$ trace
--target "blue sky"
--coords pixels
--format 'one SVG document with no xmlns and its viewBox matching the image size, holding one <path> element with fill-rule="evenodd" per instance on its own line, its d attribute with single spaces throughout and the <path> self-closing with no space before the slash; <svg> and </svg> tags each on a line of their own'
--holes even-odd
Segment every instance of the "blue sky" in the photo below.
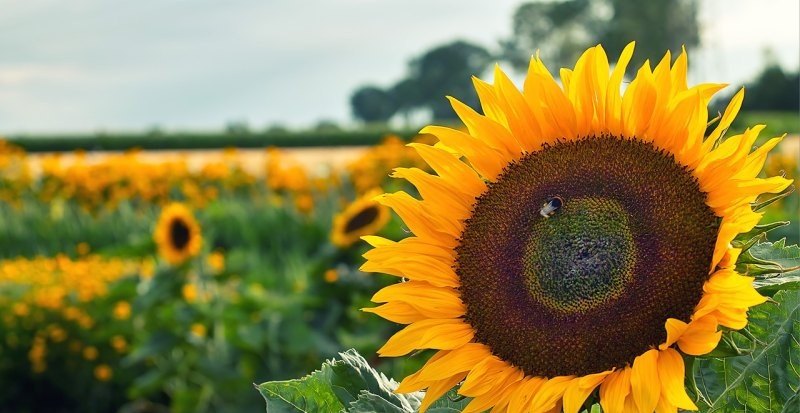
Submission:
<svg viewBox="0 0 800 413">
<path fill-rule="evenodd" d="M 0 115 L 0 133 L 113 130 L 138 130 L 158 125 L 167 129 L 218 129 L 229 121 L 242 120 L 259 129 L 273 123 L 299 127 L 324 119 L 352 122 L 347 98 L 357 86 L 367 83 L 387 86 L 403 75 L 408 59 L 437 44 L 461 37 L 491 47 L 511 31 L 511 14 L 522 1 L 410 0 L 190 0 L 176 1 L 154 0 L 120 1 L 88 0 L 52 0 L 22 1 L 0 0 Z M 796 0 L 703 0 L 701 17 L 705 46 L 690 57 L 692 82 L 717 81 L 736 83 L 749 79 L 761 68 L 764 47 L 771 47 L 784 67 L 795 69 L 800 62 L 800 3 Z"/>
</svg>

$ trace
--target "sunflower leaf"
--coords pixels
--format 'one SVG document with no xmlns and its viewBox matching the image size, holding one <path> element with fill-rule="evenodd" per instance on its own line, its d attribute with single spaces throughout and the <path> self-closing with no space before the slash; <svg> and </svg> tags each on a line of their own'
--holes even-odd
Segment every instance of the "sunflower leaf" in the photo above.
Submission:
<svg viewBox="0 0 800 413">
<path fill-rule="evenodd" d="M 762 234 L 766 234 L 766 233 L 775 229 L 783 227 L 791 223 L 788 221 L 777 221 L 769 223 L 756 225 L 753 229 L 748 232 L 739 235 L 735 238 L 734 243 L 745 243 Z"/>
<path fill-rule="evenodd" d="M 329 367 L 337 361 L 327 361 L 320 369 L 301 379 L 267 382 L 256 386 L 266 402 L 266 411 L 271 412 L 284 412 L 288 413 L 326 411 L 336 412 L 344 410 L 344 406 L 333 391 L 330 385 L 330 377 L 333 373 Z"/>
<path fill-rule="evenodd" d="M 350 403 L 350 407 L 347 411 L 350 413 L 405 413 L 406 411 L 388 401 L 380 396 L 366 391 L 362 391 L 354 402 Z"/>
<path fill-rule="evenodd" d="M 753 352 L 741 356 L 722 358 L 698 358 L 694 370 L 694 378 L 701 393 L 709 402 L 703 410 L 709 412 L 746 411 L 790 411 L 787 406 L 798 403 L 797 395 L 800 390 L 800 291 L 781 291 L 774 295 L 775 303 L 766 303 L 750 310 L 750 320 L 747 332 L 757 339 L 756 348 Z"/>
<path fill-rule="evenodd" d="M 774 243 L 766 242 L 756 244 L 747 251 L 739 261 L 737 268 L 742 273 L 756 277 L 755 286 L 761 294 L 770 296 L 781 290 L 795 290 L 800 289 L 800 247 L 796 245 L 786 246 L 784 238 Z"/>
<path fill-rule="evenodd" d="M 766 200 L 761 202 L 755 203 L 752 206 L 753 211 L 757 212 L 765 208 L 773 203 L 778 201 L 788 196 L 794 192 L 794 186 L 790 185 L 783 191 L 773 196 Z"/>
<path fill-rule="evenodd" d="M 322 411 L 364 413 L 369 412 L 392 413 L 412 413 L 419 407 L 421 395 L 417 393 L 404 395 L 394 393 L 398 383 L 372 368 L 359 353 L 352 349 L 338 354 L 340 358 L 326 361 L 320 369 L 303 378 L 294 380 L 267 382 L 256 386 L 266 401 L 267 412 L 313 412 Z"/>
<path fill-rule="evenodd" d="M 455 387 L 439 399 L 435 401 L 427 411 L 429 413 L 455 413 L 463 411 L 472 399 L 463 397 L 458 394 Z"/>
</svg>

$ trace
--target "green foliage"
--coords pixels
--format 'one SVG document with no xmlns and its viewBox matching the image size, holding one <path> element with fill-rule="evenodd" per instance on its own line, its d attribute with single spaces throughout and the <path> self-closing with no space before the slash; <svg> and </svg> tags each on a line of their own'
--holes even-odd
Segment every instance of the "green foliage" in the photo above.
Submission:
<svg viewBox="0 0 800 413">
<path fill-rule="evenodd" d="M 745 354 L 723 358 L 701 358 L 694 361 L 693 372 L 702 411 L 715 412 L 766 411 L 773 412 L 795 412 L 800 388 L 800 294 L 797 290 L 779 291 L 774 297 L 774 302 L 768 302 L 751 310 L 746 335 L 739 334 L 734 339 L 741 347 L 745 343 L 751 347 Z"/>
<path fill-rule="evenodd" d="M 756 244 L 746 251 L 739 261 L 737 270 L 745 274 L 756 276 L 755 285 L 759 292 L 765 295 L 772 295 L 781 290 L 800 290 L 800 247 L 797 245 L 785 246 L 785 238 L 775 243 L 766 242 Z"/>
<path fill-rule="evenodd" d="M 394 115 L 397 110 L 397 105 L 391 93 L 373 86 L 364 86 L 355 91 L 350 100 L 351 108 L 353 113 L 356 118 L 365 122 L 377 122 L 379 121 L 386 122 Z"/>
<path fill-rule="evenodd" d="M 571 64 L 583 50 L 598 43 L 603 44 L 611 60 L 615 60 L 626 44 L 633 40 L 637 40 L 637 51 L 632 60 L 628 70 L 631 75 L 647 58 L 654 64 L 662 59 L 665 50 L 671 50 L 674 55 L 680 52 L 683 45 L 691 49 L 699 44 L 698 0 L 664 0 L 650 1 L 628 0 L 564 0 L 552 2 L 528 2 L 518 7 L 513 18 L 513 36 L 501 42 L 504 57 L 520 70 L 526 69 L 531 53 L 540 49 L 542 58 L 555 69 Z"/>
<path fill-rule="evenodd" d="M 127 133 L 80 135 L 61 135 L 11 136 L 6 139 L 29 152 L 71 151 L 78 149 L 119 151 L 133 148 L 150 149 L 208 149 L 229 147 L 248 148 L 261 148 L 269 146 L 286 147 L 341 146 L 373 145 L 379 143 L 388 133 L 407 137 L 414 136 L 416 131 L 401 130 L 397 131 L 387 131 L 384 126 L 379 129 L 371 129 L 355 131 L 347 131 L 326 129 L 311 131 L 295 132 L 283 131 L 249 132 L 240 128 L 227 133 L 219 132 Z"/>
<path fill-rule="evenodd" d="M 399 394 L 394 392 L 399 384 L 373 369 L 357 351 L 352 349 L 338 354 L 340 358 L 326 361 L 320 369 L 301 379 L 276 382 L 267 382 L 256 386 L 266 401 L 267 411 L 294 413 L 298 412 L 337 411 L 353 413 L 406 413 L 418 411 L 424 393 Z M 467 405 L 468 399 L 456 400 L 454 392 L 450 392 L 434 403 L 428 411 L 434 413 L 448 413 L 461 411 Z"/>
</svg>

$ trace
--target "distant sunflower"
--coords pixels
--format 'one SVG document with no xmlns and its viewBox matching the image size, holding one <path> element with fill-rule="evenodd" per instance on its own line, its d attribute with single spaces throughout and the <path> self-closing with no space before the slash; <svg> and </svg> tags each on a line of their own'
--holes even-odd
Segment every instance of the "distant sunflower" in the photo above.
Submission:
<svg viewBox="0 0 800 413">
<path fill-rule="evenodd" d="M 373 189 L 351 203 L 341 212 L 334 217 L 333 226 L 331 233 L 331 240 L 334 245 L 341 247 L 347 247 L 359 240 L 361 236 L 375 233 L 384 227 L 390 218 L 388 209 L 373 199 L 382 192 L 378 189 Z"/>
<path fill-rule="evenodd" d="M 154 239 L 157 244 L 160 255 L 171 264 L 178 265 L 195 256 L 199 253 L 202 245 L 202 239 L 201 230 L 199 225 L 188 207 L 180 203 L 172 203 L 163 209 L 158 221 L 154 234 Z"/>
<path fill-rule="evenodd" d="M 560 87 L 537 57 L 532 59 L 522 92 L 496 67 L 494 85 L 474 79 L 483 115 L 452 98 L 452 105 L 468 132 L 432 125 L 421 130 L 440 138 L 435 146 L 412 144 L 438 175 L 432 175 L 415 168 L 396 168 L 393 176 L 406 179 L 418 188 L 422 201 L 402 192 L 381 195 L 377 201 L 392 208 L 415 235 L 397 242 L 374 236 L 364 238 L 375 248 L 366 253 L 362 270 L 392 274 L 408 280 L 380 290 L 372 299 L 382 305 L 366 310 L 407 326 L 388 340 L 378 353 L 383 356 L 401 356 L 422 348 L 439 350 L 419 371 L 401 381 L 399 393 L 427 389 L 422 411 L 459 382 L 459 394 L 473 398 L 464 411 L 551 412 L 577 413 L 590 396 L 607 412 L 668 412 L 697 408 L 685 392 L 683 354 L 694 356 L 708 353 L 718 345 L 721 327 L 741 330 L 747 323 L 747 309 L 766 300 L 752 287 L 752 279 L 733 270 L 740 250 L 730 245 L 736 235 L 752 229 L 762 216 L 750 207 L 760 194 L 782 192 L 791 182 L 781 177 L 757 178 L 768 152 L 782 139 L 777 137 L 750 151 L 763 125 L 747 129 L 743 134 L 721 139 L 742 105 L 743 91 L 737 92 L 709 137 L 704 139 L 710 98 L 725 85 L 703 84 L 689 88 L 686 83 L 687 57 L 684 51 L 672 65 L 669 52 L 653 71 L 647 61 L 623 92 L 619 89 L 634 46 L 627 45 L 613 71 L 600 45 L 586 50 L 572 70 L 562 69 Z"/>
</svg>

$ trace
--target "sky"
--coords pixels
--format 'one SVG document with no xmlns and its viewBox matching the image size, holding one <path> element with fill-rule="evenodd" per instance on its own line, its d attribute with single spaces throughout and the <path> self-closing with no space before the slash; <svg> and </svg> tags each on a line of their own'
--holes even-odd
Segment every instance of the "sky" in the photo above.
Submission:
<svg viewBox="0 0 800 413">
<path fill-rule="evenodd" d="M 433 46 L 461 38 L 493 48 L 499 39 L 510 36 L 512 11 L 524 1 L 504 0 L 157 0 L 118 1 L 96 0 L 0 0 L 0 134 L 140 130 L 158 127 L 169 130 L 190 129 L 218 129 L 232 121 L 244 121 L 256 130 L 274 124 L 303 128 L 325 118 L 346 124 L 353 123 L 348 98 L 359 85 L 389 86 L 404 75 L 408 60 Z M 701 22 L 704 47 L 690 56 L 690 80 L 741 83 L 752 78 L 762 68 L 764 48 L 771 48 L 783 66 L 794 71 L 800 64 L 800 2 L 796 0 L 701 0 Z"/>
</svg>

